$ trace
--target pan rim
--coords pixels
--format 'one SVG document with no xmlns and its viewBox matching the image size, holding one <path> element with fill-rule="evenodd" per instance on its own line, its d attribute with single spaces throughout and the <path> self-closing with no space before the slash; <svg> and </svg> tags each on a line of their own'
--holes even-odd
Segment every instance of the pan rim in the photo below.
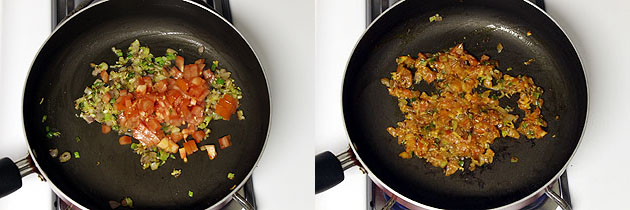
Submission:
<svg viewBox="0 0 630 210">
<path fill-rule="evenodd" d="M 588 122 L 590 110 L 589 93 L 587 72 L 584 69 L 581 57 L 573 42 L 562 27 L 546 11 L 541 9 L 535 4 L 527 0 L 520 0 L 531 6 L 540 12 L 554 24 L 562 33 L 571 45 L 573 50 L 576 54 L 584 77 L 586 93 L 586 112 L 584 118 L 584 124 L 577 143 L 571 155 L 560 170 L 553 177 L 537 190 L 522 198 L 509 204 L 497 207 L 492 209 L 507 209 L 516 207 L 525 201 L 530 199 L 535 196 L 539 195 L 550 185 L 558 179 L 566 170 L 571 161 L 577 152 L 580 145 L 583 139 Z M 369 178 L 384 188 L 398 198 L 418 207 L 429 209 L 439 209 L 434 207 L 418 202 L 403 195 L 390 187 L 377 177 L 367 166 L 358 154 L 357 149 L 352 140 L 348 131 L 345 114 L 343 114 L 343 103 L 344 93 L 343 88 L 345 85 L 345 78 L 341 84 L 342 90 L 340 94 L 342 111 L 343 123 L 345 128 L 344 130 L 350 146 L 356 158 L 359 162 L 358 167 L 365 169 L 366 172 Z M 344 70 L 344 79 L 347 74 L 350 62 L 360 43 L 373 25 L 392 10 L 408 0 L 402 0 L 397 2 L 388 8 L 378 16 L 369 24 L 355 43 L 351 54 L 347 60 L 346 67 Z"/>
<path fill-rule="evenodd" d="M 273 105 L 271 97 L 271 90 L 267 79 L 267 75 L 259 56 L 255 51 L 252 46 L 239 30 L 231 23 L 226 19 L 213 10 L 196 2 L 193 0 L 181 0 L 182 2 L 194 5 L 208 12 L 212 15 L 221 20 L 236 32 L 247 45 L 256 59 L 261 69 L 267 90 L 269 102 L 269 118 L 265 138 L 258 157 L 249 171 L 242 181 L 224 197 L 207 208 L 210 209 L 217 209 L 223 206 L 234 197 L 238 190 L 240 190 L 252 176 L 254 170 L 258 165 L 267 145 L 272 122 L 272 117 Z M 24 108 L 23 104 L 25 99 L 27 82 L 33 67 L 42 50 L 59 29 L 68 22 L 80 14 L 89 9 L 98 5 L 112 1 L 110 0 L 101 0 L 92 3 L 68 17 L 58 24 L 39 48 L 33 59 L 26 75 L 22 96 L 22 106 L 20 106 L 20 113 L 24 114 Z M 81 209 L 89 209 L 87 208 L 71 198 L 60 189 L 48 178 L 48 174 L 44 171 L 33 154 L 26 132 L 26 126 L 24 123 L 24 119 L 22 119 L 22 133 L 26 143 L 28 156 L 32 159 L 34 164 L 38 171 L 38 174 L 42 176 L 49 184 L 52 191 L 63 200 L 70 202 L 73 205 Z"/>
</svg>

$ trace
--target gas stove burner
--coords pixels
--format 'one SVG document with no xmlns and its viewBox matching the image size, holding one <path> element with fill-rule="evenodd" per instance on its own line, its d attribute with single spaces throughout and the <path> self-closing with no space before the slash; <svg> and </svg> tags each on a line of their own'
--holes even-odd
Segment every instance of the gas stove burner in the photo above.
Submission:
<svg viewBox="0 0 630 210">
<path fill-rule="evenodd" d="M 367 181 L 367 210 L 380 210 L 387 205 L 391 198 L 381 189 L 368 178 Z M 548 198 L 546 194 L 542 194 L 542 195 L 521 209 L 522 210 L 555 210 L 558 206 L 553 200 Z M 570 202 L 570 200 L 566 194 L 562 192 L 561 187 L 563 181 L 559 179 L 559 180 L 552 185 L 552 190 L 557 193 L 561 195 L 564 199 Z M 394 210 L 402 210 L 419 209 L 423 209 L 415 206 L 406 206 L 397 202 L 394 202 L 389 209 Z"/>
<path fill-rule="evenodd" d="M 390 210 L 410 210 L 401 204 L 397 202 L 395 202 L 390 208 Z M 388 201 L 392 198 L 391 197 L 387 195 L 387 194 L 383 192 L 382 195 L 385 200 Z"/>
<path fill-rule="evenodd" d="M 245 198 L 246 201 L 252 205 L 253 209 L 257 209 L 253 188 L 253 178 L 250 178 L 242 188 L 235 193 L 237 193 Z M 79 208 L 67 203 L 58 197 L 53 193 L 54 198 L 53 201 L 53 210 L 79 210 Z M 222 208 L 222 210 L 240 210 L 244 208 L 237 202 L 230 201 L 227 205 Z"/>
</svg>

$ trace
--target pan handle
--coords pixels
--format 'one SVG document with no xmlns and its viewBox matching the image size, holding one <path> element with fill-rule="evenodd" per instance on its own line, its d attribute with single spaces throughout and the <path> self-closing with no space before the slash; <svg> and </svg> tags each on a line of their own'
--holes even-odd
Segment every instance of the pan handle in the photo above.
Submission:
<svg viewBox="0 0 630 210">
<path fill-rule="evenodd" d="M 336 156 L 331 152 L 327 151 L 316 155 L 315 160 L 315 179 L 315 188 L 316 194 L 327 190 L 335 186 L 344 180 L 344 171 L 356 165 L 357 165 L 356 160 L 353 155 L 352 151 L 350 149 Z"/>
<path fill-rule="evenodd" d="M 553 191 L 552 192 L 551 186 L 549 186 L 545 188 L 545 194 L 558 205 L 561 209 L 566 210 L 571 210 L 572 208 L 562 197 Z"/>
<path fill-rule="evenodd" d="M 238 193 L 234 193 L 233 198 L 233 200 L 239 203 L 243 208 L 243 209 L 248 210 L 255 210 L 254 206 L 247 201 L 243 196 Z"/>
<path fill-rule="evenodd" d="M 31 163 L 31 160 L 29 156 L 27 156 L 14 163 L 11 159 L 7 157 L 0 159 L 0 198 L 1 198 L 11 193 L 22 187 L 22 178 L 34 172 L 34 169 Z"/>
</svg>

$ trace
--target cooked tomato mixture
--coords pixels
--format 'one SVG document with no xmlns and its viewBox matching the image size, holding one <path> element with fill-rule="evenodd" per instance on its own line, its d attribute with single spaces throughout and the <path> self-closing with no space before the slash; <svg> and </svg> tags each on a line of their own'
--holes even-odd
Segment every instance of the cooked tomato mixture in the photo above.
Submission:
<svg viewBox="0 0 630 210">
<path fill-rule="evenodd" d="M 446 176 L 450 175 L 463 168 L 466 159 L 470 159 L 469 170 L 493 162 L 494 152 L 490 147 L 496 138 L 501 137 L 519 138 L 523 135 L 530 139 L 540 139 L 548 133 L 542 128 L 548 126 L 541 113 L 543 90 L 534 83 L 531 77 L 519 75 L 515 77 L 503 73 L 497 69 L 498 62 L 491 60 L 485 54 L 478 60 L 464 50 L 463 44 L 459 44 L 447 51 L 431 54 L 418 53 L 417 58 L 402 55 L 396 59 L 397 67 L 396 71 L 391 73 L 391 78 L 384 78 L 380 81 L 387 87 L 390 95 L 397 98 L 400 111 L 404 114 L 405 119 L 397 123 L 396 127 L 388 127 L 387 132 L 398 139 L 398 143 L 406 149 L 398 155 L 405 160 L 414 156 L 424 159 L 435 167 L 443 168 Z M 517 104 L 519 109 L 525 113 L 521 120 L 514 112 L 514 109 L 508 106 L 500 106 L 499 99 L 504 98 L 518 97 Z M 430 93 L 414 89 L 414 83 L 419 84 L 422 80 L 436 89 Z"/>
<path fill-rule="evenodd" d="M 190 64 L 185 64 L 185 60 L 175 50 L 167 49 L 165 56 L 155 57 L 150 52 L 149 48 L 142 46 L 137 39 L 129 46 L 124 57 L 122 50 L 111 48 L 118 58 L 115 65 L 109 65 L 104 62 L 97 65 L 91 64 L 93 68 L 92 75 L 100 77 L 84 90 L 84 95 L 75 101 L 75 108 L 81 112 L 79 116 L 89 123 L 95 121 L 102 124 L 102 133 L 108 133 L 113 130 L 123 135 L 118 140 L 121 145 L 131 144 L 133 150 L 142 156 L 140 161 L 144 169 L 150 168 L 154 170 L 165 163 L 169 157 L 174 159 L 176 154 L 187 163 L 187 156 L 197 151 L 199 147 L 207 151 L 210 159 L 215 159 L 216 150 L 205 149 L 210 145 L 197 146 L 212 132 L 207 125 L 213 120 L 230 120 L 233 114 L 238 112 L 238 120 L 244 119 L 242 110 L 238 110 L 242 96 L 240 88 L 236 86 L 228 71 L 218 68 L 218 60 L 207 65 L 205 59 L 199 59 Z M 226 144 L 231 146 L 230 137 L 221 139 L 221 150 Z M 132 139 L 138 140 L 136 144 Z"/>
</svg>

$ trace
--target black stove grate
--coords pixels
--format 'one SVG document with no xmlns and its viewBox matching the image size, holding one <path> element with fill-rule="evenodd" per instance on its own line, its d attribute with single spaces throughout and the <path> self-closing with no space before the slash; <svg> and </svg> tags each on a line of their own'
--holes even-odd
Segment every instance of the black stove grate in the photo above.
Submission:
<svg viewBox="0 0 630 210">
<path fill-rule="evenodd" d="M 58 24 L 64 20 L 67 17 L 82 9 L 90 4 L 94 2 L 103 1 L 101 0 L 52 0 L 52 29 L 54 30 Z M 215 11 L 220 15 L 232 23 L 232 17 L 230 9 L 229 0 L 190 0 L 202 4 Z"/>
</svg>

